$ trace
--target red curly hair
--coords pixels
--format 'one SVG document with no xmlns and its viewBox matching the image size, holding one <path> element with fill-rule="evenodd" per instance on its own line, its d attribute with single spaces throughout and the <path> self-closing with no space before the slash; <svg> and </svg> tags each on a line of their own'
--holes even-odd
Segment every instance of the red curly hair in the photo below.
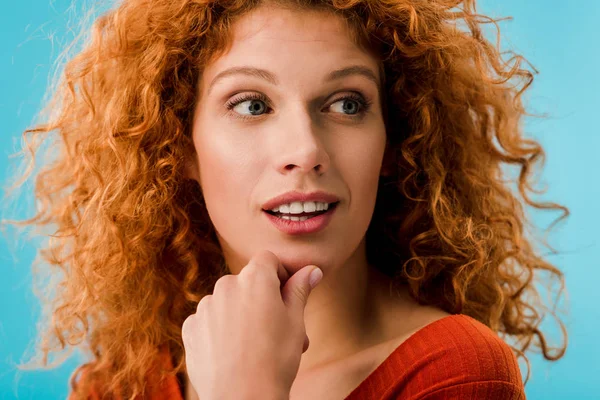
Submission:
<svg viewBox="0 0 600 400">
<path fill-rule="evenodd" d="M 186 368 L 180 326 L 204 295 L 210 294 L 216 281 L 228 271 L 197 182 L 186 179 L 184 162 L 192 155 L 191 125 L 199 78 L 204 66 L 223 54 L 232 43 L 231 24 L 266 1 L 259 0 L 124 0 L 95 20 L 90 41 L 66 64 L 47 107 L 48 119 L 23 132 L 31 165 L 41 157 L 40 143 L 51 141 L 52 157 L 35 176 L 36 214 L 28 220 L 8 222 L 22 226 L 48 226 L 54 229 L 40 255 L 46 268 L 36 269 L 36 276 L 62 277 L 37 294 L 46 306 L 38 347 L 45 366 L 49 354 L 85 343 L 94 359 L 75 370 L 70 382 L 74 393 L 87 393 L 90 378 L 101 377 L 108 392 L 119 390 L 126 399 L 145 394 L 145 376 L 164 345 L 178 362 L 171 375 Z M 508 341 L 519 358 L 533 345 L 541 349 L 546 360 L 558 360 L 566 351 L 566 329 L 559 319 L 565 342 L 553 356 L 539 325 L 547 309 L 535 286 L 537 274 L 546 273 L 560 282 L 559 295 L 564 289 L 564 273 L 538 255 L 524 233 L 527 222 L 520 199 L 538 209 L 562 209 L 561 221 L 570 211 L 559 204 L 534 202 L 526 192 L 535 192 L 529 181 L 535 163 L 546 156 L 539 142 L 522 137 L 521 119 L 527 114 L 520 97 L 533 81 L 533 73 L 521 67 L 524 57 L 516 55 L 505 62 L 499 50 L 483 37 L 481 25 L 498 21 L 477 13 L 474 0 L 270 0 L 277 6 L 334 13 L 347 23 L 355 43 L 378 57 L 384 84 L 384 118 L 391 154 L 393 175 L 381 178 L 376 206 L 367 234 L 367 261 L 390 277 L 393 285 L 408 285 L 411 296 L 420 303 L 476 318 Z M 509 190 L 501 165 L 519 165 L 518 192 Z M 84 366 L 91 372 L 77 382 L 75 378 Z"/>
</svg>

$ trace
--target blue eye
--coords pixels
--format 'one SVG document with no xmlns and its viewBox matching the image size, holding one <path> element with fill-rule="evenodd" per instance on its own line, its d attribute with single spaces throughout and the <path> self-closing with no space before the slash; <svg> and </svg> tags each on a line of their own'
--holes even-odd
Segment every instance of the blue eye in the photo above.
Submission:
<svg viewBox="0 0 600 400">
<path fill-rule="evenodd" d="M 236 111 L 233 112 L 233 117 L 245 120 L 254 119 L 262 115 L 261 111 L 265 111 L 268 107 L 268 100 L 264 95 L 257 93 L 249 93 L 232 100 L 226 104 L 226 108 L 231 111 L 240 104 L 249 103 L 249 105 L 241 108 L 245 111 L 250 111 L 250 115 L 246 114 L 241 114 Z M 343 103 L 342 111 L 348 111 L 353 114 L 344 114 L 351 118 L 362 118 L 369 109 L 372 103 L 360 94 L 356 93 L 350 93 L 332 102 L 330 106 L 337 103 Z"/>
<path fill-rule="evenodd" d="M 226 104 L 227 109 L 231 111 L 234 108 L 241 104 L 246 102 L 250 103 L 250 109 L 251 115 L 257 115 L 256 112 L 260 112 L 261 108 L 265 109 L 267 101 L 266 97 L 260 94 L 256 93 L 246 94 L 238 98 L 231 101 Z M 243 119 L 248 117 L 246 117 L 237 113 L 239 117 Z M 261 103 L 265 105 L 261 107 Z M 244 109 L 248 109 L 245 106 Z"/>
<path fill-rule="evenodd" d="M 366 102 L 359 98 L 356 98 L 351 96 L 347 96 L 339 99 L 331 105 L 338 103 L 345 104 L 342 108 L 343 111 L 349 111 L 352 113 L 348 116 L 357 115 L 362 112 L 363 109 L 367 107 Z"/>
</svg>

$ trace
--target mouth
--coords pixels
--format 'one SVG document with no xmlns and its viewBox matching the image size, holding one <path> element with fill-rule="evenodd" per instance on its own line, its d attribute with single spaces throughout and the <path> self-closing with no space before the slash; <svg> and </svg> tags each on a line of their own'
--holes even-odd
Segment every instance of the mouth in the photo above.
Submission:
<svg viewBox="0 0 600 400">
<path fill-rule="evenodd" d="M 265 212 L 273 216 L 286 220 L 298 221 L 302 221 L 310 219 L 331 212 L 336 208 L 340 201 L 334 203 L 328 204 L 328 209 L 326 210 L 311 212 L 307 213 L 305 212 L 297 214 L 284 213 L 274 212 L 270 210 L 262 210 Z"/>
<path fill-rule="evenodd" d="M 273 212 L 269 210 L 263 210 L 268 220 L 280 231 L 288 235 L 298 235 L 313 234 L 324 230 L 328 225 L 332 219 L 337 208 L 339 201 L 330 205 L 329 205 L 327 210 L 308 213 L 292 214 L 282 214 L 277 212 Z"/>
</svg>

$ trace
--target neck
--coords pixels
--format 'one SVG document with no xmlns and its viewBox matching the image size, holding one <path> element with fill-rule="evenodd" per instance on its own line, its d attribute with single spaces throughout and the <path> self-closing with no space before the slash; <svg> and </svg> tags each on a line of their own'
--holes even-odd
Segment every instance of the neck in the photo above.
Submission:
<svg viewBox="0 0 600 400">
<path fill-rule="evenodd" d="M 310 340 L 310 345 L 307 351 L 302 355 L 299 373 L 315 369 L 357 353 L 370 346 L 380 343 L 390 335 L 390 319 L 397 321 L 402 319 L 402 310 L 406 311 L 407 297 L 401 293 L 390 294 L 390 279 L 373 267 L 368 264 L 366 256 L 366 237 L 362 241 L 348 259 L 339 264 L 323 266 L 324 276 L 319 284 L 310 294 L 304 314 L 306 332 Z M 221 240 L 227 264 L 233 273 L 239 273 L 244 262 Z"/>
<path fill-rule="evenodd" d="M 364 238 L 354 253 L 344 264 L 326 272 L 322 281 L 311 293 L 304 313 L 306 332 L 310 340 L 310 346 L 302 356 L 299 373 L 317 368 L 357 353 L 361 350 L 380 341 L 383 334 L 386 318 L 384 314 L 386 301 L 389 297 L 389 279 L 367 263 L 365 239 Z"/>
</svg>

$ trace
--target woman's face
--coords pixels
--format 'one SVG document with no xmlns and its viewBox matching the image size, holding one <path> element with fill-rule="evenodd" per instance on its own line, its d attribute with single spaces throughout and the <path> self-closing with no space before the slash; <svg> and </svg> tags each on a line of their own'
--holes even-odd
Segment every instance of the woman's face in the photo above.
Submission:
<svg viewBox="0 0 600 400">
<path fill-rule="evenodd" d="M 377 60 L 356 46 L 339 17 L 327 14 L 298 12 L 262 7 L 238 20 L 234 27 L 234 42 L 230 51 L 205 68 L 200 81 L 199 100 L 195 109 L 193 137 L 197 157 L 192 174 L 201 185 L 208 211 L 231 271 L 236 274 L 258 250 L 265 249 L 274 252 L 289 270 L 294 272 L 309 264 L 315 264 L 326 270 L 342 265 L 354 254 L 364 237 L 374 210 L 379 177 L 386 141 L 386 135 L 379 97 L 379 74 Z M 293 236 L 277 229 L 262 209 L 265 202 L 292 189 L 305 193 L 320 190 L 336 195 L 340 201 L 328 225 L 319 232 Z M 344 74 L 329 80 L 330 72 L 359 65 L 362 71 L 371 71 L 372 79 L 361 73 Z M 234 73 L 215 79 L 221 73 L 234 67 L 245 67 L 266 70 L 259 73 Z M 371 104 L 368 108 L 360 104 L 360 99 Z"/>
</svg>

